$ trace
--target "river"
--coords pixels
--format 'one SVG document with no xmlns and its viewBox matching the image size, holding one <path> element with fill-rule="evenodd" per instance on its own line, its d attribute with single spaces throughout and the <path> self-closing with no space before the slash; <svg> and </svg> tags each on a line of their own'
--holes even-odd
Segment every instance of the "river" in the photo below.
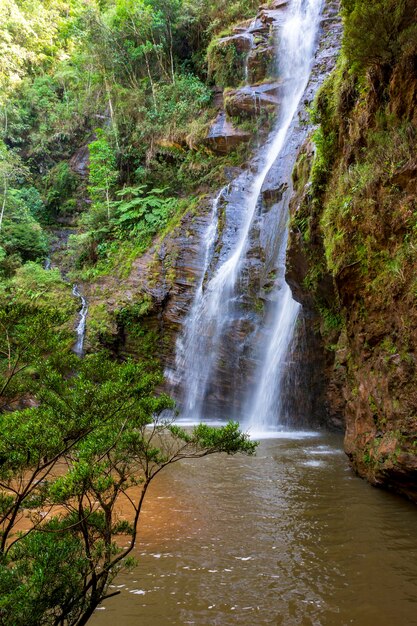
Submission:
<svg viewBox="0 0 417 626">
<path fill-rule="evenodd" d="M 344 455 L 341 436 L 326 433 L 295 433 L 262 441 L 255 458 L 217 456 L 173 466 L 157 478 L 149 493 L 137 550 L 138 564 L 130 574 L 119 576 L 115 582 L 122 594 L 109 600 L 97 611 L 92 620 L 94 626 L 137 626 L 230 625 L 250 626 L 271 624 L 277 626 L 417 626 L 417 507 L 392 494 L 375 489 L 353 474 Z"/>
</svg>

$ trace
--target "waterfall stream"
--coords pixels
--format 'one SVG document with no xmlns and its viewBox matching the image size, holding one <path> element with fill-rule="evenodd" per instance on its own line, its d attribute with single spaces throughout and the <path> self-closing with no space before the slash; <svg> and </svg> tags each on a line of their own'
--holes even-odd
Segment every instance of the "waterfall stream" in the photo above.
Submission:
<svg viewBox="0 0 417 626">
<path fill-rule="evenodd" d="M 75 329 L 76 335 L 76 340 L 73 347 L 73 352 L 81 358 L 84 354 L 84 342 L 86 330 L 86 326 L 88 311 L 88 302 L 84 295 L 82 294 L 78 285 L 73 283 L 72 288 L 72 295 L 80 301 L 80 308 L 78 314 L 78 322 Z M 44 262 L 44 269 L 48 271 L 52 269 L 58 268 L 58 267 L 49 255 Z M 68 238 L 67 234 L 65 232 L 63 237 L 61 237 L 61 245 L 56 247 L 58 249 L 64 244 L 66 245 Z M 63 280 L 67 283 L 69 282 L 65 272 L 61 271 Z"/>
<path fill-rule="evenodd" d="M 81 304 L 81 308 L 79 312 L 79 321 L 76 330 L 77 339 L 74 345 L 73 350 L 78 356 L 83 356 L 84 352 L 84 340 L 86 328 L 86 322 L 88 311 L 88 304 L 86 299 L 81 293 L 77 284 L 74 283 L 72 292 L 74 296 L 80 300 Z"/>
<path fill-rule="evenodd" d="M 265 343 L 262 347 L 261 356 L 255 377 L 258 382 L 254 395 L 246 400 L 249 411 L 248 423 L 252 431 L 261 432 L 275 427 L 282 414 L 282 398 L 283 394 L 282 383 L 286 365 L 285 360 L 293 337 L 300 306 L 292 297 L 291 291 L 285 280 L 285 266 L 288 229 L 283 227 L 277 262 L 277 266 L 280 279 L 277 286 L 276 301 Z M 281 74 L 284 80 L 284 89 L 283 110 L 288 106 L 288 116 L 293 115 L 307 85 L 310 74 L 322 4 L 321 0 L 294 0 L 287 19 L 283 25 L 280 37 L 279 55 Z M 287 219 L 290 185 L 281 202 L 281 214 Z"/>
<path fill-rule="evenodd" d="M 287 7 L 284 19 L 280 24 L 277 51 L 281 90 L 280 105 L 275 128 L 264 146 L 260 149 L 252 163 L 252 171 L 245 172 L 232 182 L 228 194 L 224 188 L 213 202 L 212 218 L 205 239 L 206 256 L 201 281 L 197 289 L 194 301 L 184 327 L 184 333 L 177 342 L 176 371 L 182 378 L 183 393 L 182 410 L 184 417 L 200 420 L 215 416 L 207 414 L 207 399 L 213 392 L 214 381 L 221 376 L 224 360 L 228 358 L 227 334 L 248 318 L 242 303 L 242 294 L 248 286 L 247 271 L 251 238 L 255 229 L 262 203 L 262 191 L 269 174 L 289 142 L 290 132 L 311 72 L 318 35 L 323 0 L 292 0 Z M 289 191 L 282 193 L 277 223 L 274 228 L 273 261 L 275 277 L 270 309 L 261 335 L 253 333 L 252 342 L 245 346 L 246 353 L 252 353 L 255 361 L 255 384 L 245 400 L 242 413 L 252 428 L 266 430 L 278 426 L 280 383 L 287 353 L 296 323 L 299 305 L 293 301 L 289 287 L 285 282 L 285 257 L 287 231 Z M 225 203 L 226 214 L 230 213 L 228 226 L 221 235 L 221 249 L 216 258 L 212 258 L 218 234 L 218 210 L 221 200 Z M 226 418 L 230 415 L 230 407 L 225 407 Z M 287 172 L 288 166 L 283 158 L 283 169 Z"/>
<path fill-rule="evenodd" d="M 207 366 L 207 360 L 214 356 L 206 334 L 201 332 L 201 328 L 208 321 L 207 301 L 204 290 L 204 283 L 212 257 L 217 234 L 219 205 L 226 195 L 228 187 L 224 187 L 213 201 L 212 206 L 209 225 L 205 233 L 203 244 L 203 271 L 195 295 L 193 304 L 184 324 L 188 331 L 177 341 L 176 364 L 176 372 L 182 372 L 184 377 L 181 382 L 187 390 L 183 411 L 185 416 L 192 416 L 196 409 L 200 410 L 202 399 L 200 392 L 201 386 L 206 384 L 205 376 L 209 374 L 210 370 Z M 171 377 L 176 375 L 171 373 Z"/>
</svg>

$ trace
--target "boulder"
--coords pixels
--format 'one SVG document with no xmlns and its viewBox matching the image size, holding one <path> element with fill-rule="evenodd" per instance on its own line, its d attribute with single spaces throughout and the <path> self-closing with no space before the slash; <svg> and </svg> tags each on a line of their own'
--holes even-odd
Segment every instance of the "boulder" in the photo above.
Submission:
<svg viewBox="0 0 417 626">
<path fill-rule="evenodd" d="M 211 44 L 208 51 L 208 64 L 209 76 L 212 77 L 216 85 L 221 87 L 232 86 L 236 86 L 245 79 L 246 69 L 246 58 L 252 46 L 253 37 L 249 32 L 245 31 L 244 32 L 219 39 Z"/>
<path fill-rule="evenodd" d="M 240 53 L 248 52 L 250 50 L 252 43 L 252 38 L 248 31 L 243 31 L 234 35 L 226 37 L 219 39 L 217 43 L 217 47 L 222 48 L 232 46 Z"/>
<path fill-rule="evenodd" d="M 69 162 L 70 167 L 73 172 L 84 178 L 88 177 L 89 165 L 89 145 L 85 144 L 80 147 L 71 158 Z M 92 142 L 94 139 L 92 137 Z"/>
</svg>

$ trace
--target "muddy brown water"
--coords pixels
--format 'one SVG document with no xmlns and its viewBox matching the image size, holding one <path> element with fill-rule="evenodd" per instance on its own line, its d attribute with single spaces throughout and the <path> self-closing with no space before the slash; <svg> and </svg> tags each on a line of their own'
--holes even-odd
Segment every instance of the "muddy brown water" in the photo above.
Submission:
<svg viewBox="0 0 417 626">
<path fill-rule="evenodd" d="M 256 457 L 215 457 L 179 464 L 158 477 L 150 491 L 137 551 L 138 564 L 132 572 L 118 577 L 114 584 L 122 594 L 109 600 L 96 613 L 90 622 L 95 626 L 235 625 L 316 626 L 417 626 L 417 507 L 394 495 L 371 487 L 352 473 L 343 452 L 341 437 L 320 433 L 301 434 L 261 441 Z"/>
</svg>

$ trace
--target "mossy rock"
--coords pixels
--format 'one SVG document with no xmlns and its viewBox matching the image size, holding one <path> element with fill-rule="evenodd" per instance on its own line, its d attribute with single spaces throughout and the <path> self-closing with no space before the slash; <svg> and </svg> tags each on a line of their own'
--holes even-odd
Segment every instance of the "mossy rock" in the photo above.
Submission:
<svg viewBox="0 0 417 626">
<path fill-rule="evenodd" d="M 218 87 L 236 87 L 245 79 L 245 63 L 251 44 L 250 38 L 244 34 L 238 34 L 232 36 L 214 40 L 210 45 L 207 52 L 208 58 L 209 77 Z"/>
<path fill-rule="evenodd" d="M 251 51 L 248 57 L 248 78 L 250 83 L 261 82 L 269 76 L 273 76 L 276 74 L 275 69 L 275 50 L 273 46 L 259 45 Z"/>
</svg>

